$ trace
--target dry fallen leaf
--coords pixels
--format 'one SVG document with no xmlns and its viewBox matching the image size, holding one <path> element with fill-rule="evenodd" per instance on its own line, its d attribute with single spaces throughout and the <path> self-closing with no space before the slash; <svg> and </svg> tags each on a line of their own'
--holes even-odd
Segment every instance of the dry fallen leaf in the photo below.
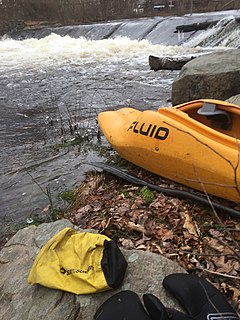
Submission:
<svg viewBox="0 0 240 320">
<path fill-rule="evenodd" d="M 127 249 L 134 249 L 135 247 L 135 246 L 132 240 L 130 239 L 119 239 L 119 242 L 120 240 L 122 246 Z"/>
<path fill-rule="evenodd" d="M 229 290 L 233 292 L 233 300 L 238 301 L 240 302 L 240 289 L 232 287 L 229 287 Z"/>
<path fill-rule="evenodd" d="M 190 235 L 195 236 L 193 237 L 198 238 L 199 234 L 200 234 L 199 229 L 196 222 L 194 221 L 193 220 L 189 213 L 187 211 L 185 214 L 184 212 L 184 216 L 185 222 L 184 220 L 183 228 L 184 228 L 188 231 Z"/>
<path fill-rule="evenodd" d="M 216 266 L 217 268 L 216 272 L 223 273 L 231 274 L 234 268 L 233 263 L 233 261 L 229 259 L 227 262 L 224 256 L 219 256 L 221 257 L 213 257 L 212 260 Z"/>
<path fill-rule="evenodd" d="M 221 243 L 220 243 L 218 239 L 208 237 L 204 237 L 206 238 L 203 238 L 203 242 L 210 248 L 218 252 L 223 254 L 223 253 L 227 255 L 227 254 L 231 254 L 233 253 L 231 249 L 225 246 Z"/>
<path fill-rule="evenodd" d="M 156 238 L 160 239 L 161 241 L 172 240 L 174 236 L 172 231 L 167 228 L 163 225 L 161 225 L 156 228 L 154 233 Z"/>
</svg>

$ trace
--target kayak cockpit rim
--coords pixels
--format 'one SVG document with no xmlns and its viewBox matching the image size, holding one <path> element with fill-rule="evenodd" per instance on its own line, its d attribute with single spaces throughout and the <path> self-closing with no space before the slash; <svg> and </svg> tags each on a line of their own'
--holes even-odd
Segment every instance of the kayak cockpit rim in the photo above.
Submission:
<svg viewBox="0 0 240 320">
<path fill-rule="evenodd" d="M 240 124 L 240 106 L 234 105 L 227 102 L 222 101 L 218 100 L 203 99 L 201 100 L 196 100 L 172 107 L 167 107 L 159 108 L 158 111 L 159 115 L 162 115 L 168 118 L 176 121 L 176 123 L 182 123 L 185 127 L 193 130 L 200 133 L 205 136 L 231 148 L 239 149 L 240 129 L 239 122 Z M 214 125 L 211 116 L 204 116 L 198 112 L 202 107 L 205 103 L 217 105 L 216 106 L 218 110 L 223 111 L 222 114 L 226 113 L 231 121 L 231 125 L 227 129 L 223 129 L 219 126 Z M 173 123 L 165 121 L 165 123 L 173 127 Z"/>
</svg>

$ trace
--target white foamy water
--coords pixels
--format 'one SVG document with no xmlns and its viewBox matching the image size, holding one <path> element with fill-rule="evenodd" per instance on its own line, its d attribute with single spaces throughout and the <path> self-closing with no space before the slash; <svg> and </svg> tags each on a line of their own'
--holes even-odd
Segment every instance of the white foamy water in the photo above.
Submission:
<svg viewBox="0 0 240 320">
<path fill-rule="evenodd" d="M 203 31 L 197 36 L 192 39 L 184 45 L 192 47 L 200 46 L 204 47 L 209 46 L 222 49 L 232 48 L 236 48 L 240 46 L 240 27 L 238 23 L 236 25 L 234 16 L 229 16 L 219 21 L 216 25 Z"/>
<path fill-rule="evenodd" d="M 124 60 L 135 59 L 139 61 L 147 61 L 149 55 L 166 56 L 188 54 L 201 51 L 201 48 L 196 48 L 176 46 L 153 45 L 146 40 L 137 41 L 124 37 L 118 37 L 114 39 L 96 40 L 88 40 L 84 38 L 77 39 L 66 36 L 63 37 L 53 33 L 47 37 L 40 39 L 33 38 L 20 41 L 16 40 L 3 38 L 0 42 L 0 61 L 1 59 L 0 71 L 28 69 L 39 69 L 49 67 L 57 67 L 67 65 L 83 65 L 87 63 L 104 62 L 108 62 L 112 63 Z"/>
</svg>

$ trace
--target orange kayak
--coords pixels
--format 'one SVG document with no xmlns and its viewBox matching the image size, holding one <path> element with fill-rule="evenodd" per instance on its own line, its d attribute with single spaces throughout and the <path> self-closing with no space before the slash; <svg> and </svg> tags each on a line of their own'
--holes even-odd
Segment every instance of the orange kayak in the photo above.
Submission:
<svg viewBox="0 0 240 320">
<path fill-rule="evenodd" d="M 125 159 L 153 173 L 201 191 L 237 202 L 240 202 L 240 164 L 240 106 L 217 100 L 204 99 L 192 101 L 173 107 L 164 107 L 154 111 L 148 110 L 142 112 L 132 108 L 123 108 L 117 111 L 111 111 L 101 112 L 98 116 L 98 121 L 102 131 L 113 148 Z"/>
</svg>

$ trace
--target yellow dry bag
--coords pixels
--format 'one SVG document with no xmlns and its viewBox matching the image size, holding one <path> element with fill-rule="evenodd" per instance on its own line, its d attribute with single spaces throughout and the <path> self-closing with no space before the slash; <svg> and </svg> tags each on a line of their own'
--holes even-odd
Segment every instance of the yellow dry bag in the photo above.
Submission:
<svg viewBox="0 0 240 320">
<path fill-rule="evenodd" d="M 127 263 L 123 255 L 115 242 L 104 235 L 86 232 L 78 233 L 73 229 L 69 228 L 64 228 L 44 245 L 37 256 L 34 262 L 28 277 L 28 284 L 39 284 L 51 288 L 58 289 L 78 294 L 90 294 L 118 287 L 122 283 L 125 273 L 127 267 Z"/>
</svg>

